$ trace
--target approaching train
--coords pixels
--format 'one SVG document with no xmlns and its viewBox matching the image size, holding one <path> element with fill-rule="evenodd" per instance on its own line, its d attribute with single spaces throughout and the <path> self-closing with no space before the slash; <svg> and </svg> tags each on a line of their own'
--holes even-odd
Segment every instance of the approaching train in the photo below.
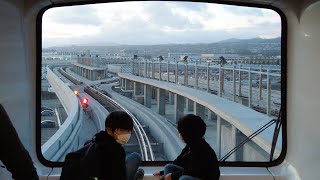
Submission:
<svg viewBox="0 0 320 180">
<path fill-rule="evenodd" d="M 98 131 L 104 128 L 103 121 L 107 113 L 118 108 L 127 111 L 134 119 L 134 132 L 128 144 L 124 147 L 127 153 L 136 151 L 142 154 L 143 162 L 141 167 L 145 172 L 144 179 L 157 179 L 153 173 L 163 169 L 164 165 L 174 159 L 184 145 L 180 140 L 176 128 L 176 120 L 184 114 L 193 113 L 203 117 L 207 125 L 206 138 L 220 160 L 221 180 L 249 179 L 266 180 L 318 180 L 320 161 L 320 136 L 318 114 L 320 103 L 319 89 L 320 63 L 320 0 L 222 0 L 197 2 L 189 1 L 140 1 L 126 2 L 78 0 L 38 0 L 28 1 L 0 0 L 0 104 L 4 107 L 24 146 L 31 156 L 40 179 L 59 180 L 65 155 L 79 148 Z M 230 36 L 235 32 L 249 39 L 240 29 L 247 29 L 247 35 L 257 30 L 247 24 L 254 23 L 259 31 L 279 35 L 271 41 L 261 38 L 246 41 L 244 46 L 237 44 L 244 41 L 237 39 L 229 39 L 217 45 L 206 40 L 211 39 L 210 32 L 213 28 L 217 34 L 223 31 L 217 27 L 227 24 L 227 31 Z M 87 33 L 97 34 L 102 33 L 124 32 L 117 37 L 125 39 L 117 45 L 108 40 L 101 50 L 99 45 L 89 45 L 84 41 L 77 41 L 80 45 L 72 44 L 74 39 L 88 40 Z M 58 46 L 60 37 L 53 33 L 69 31 L 63 38 L 70 42 L 67 50 Z M 203 27 L 202 36 L 192 44 L 185 43 L 185 39 L 191 38 L 200 26 Z M 11 174 L 0 161 L 0 180 L 11 179 Z M 47 23 L 51 20 L 64 21 L 64 26 Z M 101 23 L 101 19 L 110 24 L 99 29 L 97 24 Z M 132 40 L 142 41 L 139 45 L 125 45 Z M 146 27 L 161 33 L 154 37 Z M 107 15 L 98 13 L 113 11 L 119 14 Z M 223 9 L 227 9 L 231 14 L 223 16 Z M 81 18 L 73 17 L 72 13 L 82 14 Z M 149 11 L 153 16 L 140 13 L 136 12 Z M 119 20 L 132 20 L 125 25 Z M 125 29 L 134 24 L 137 29 Z M 134 31 L 142 33 L 140 37 L 135 36 Z M 88 25 L 78 25 L 81 20 Z M 100 17 L 100 19 L 91 19 L 86 17 Z M 162 43 L 164 38 L 168 38 L 167 43 Z M 245 57 L 240 53 L 251 54 Z M 175 42 L 173 38 L 182 38 Z M 107 54 L 98 54 L 108 50 Z M 160 9 L 156 12 L 155 5 Z M 152 19 L 160 20 L 153 23 Z"/>
</svg>

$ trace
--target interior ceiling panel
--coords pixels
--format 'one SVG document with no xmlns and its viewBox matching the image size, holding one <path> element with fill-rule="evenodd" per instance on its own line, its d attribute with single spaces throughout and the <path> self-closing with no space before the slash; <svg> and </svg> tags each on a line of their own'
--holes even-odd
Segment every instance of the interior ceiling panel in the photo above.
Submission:
<svg viewBox="0 0 320 180">
<path fill-rule="evenodd" d="M 313 3 L 320 1 L 318 0 L 220 0 L 222 1 L 216 0 L 210 0 L 204 1 L 206 0 L 201 0 L 199 1 L 210 2 L 218 2 L 216 3 L 223 2 L 231 2 L 229 3 L 236 2 L 240 2 L 257 4 L 266 5 L 270 5 L 278 8 L 282 10 L 289 9 L 294 12 L 297 16 L 298 17 L 300 17 L 300 15 L 304 10 L 306 8 Z M 27 3 L 30 4 L 34 4 L 37 2 L 41 2 L 45 2 L 49 4 L 69 3 L 72 2 L 89 2 L 87 3 L 94 2 L 107 2 L 109 1 L 103 0 L 99 1 L 93 0 L 92 1 L 88 0 L 31 0 Z M 14 0 L 7 0 L 10 1 L 16 1 Z M 114 2 L 112 0 L 109 2 Z M 198 1 L 192 0 L 196 2 Z"/>
<path fill-rule="evenodd" d="M 215 0 L 207 0 L 209 1 L 204 0 L 200 0 L 200 1 L 211 2 L 218 2 L 216 3 L 223 2 L 239 2 L 250 3 L 259 4 L 268 5 L 272 5 L 276 7 L 278 7 L 279 3 L 280 5 L 282 4 L 290 1 L 290 3 L 294 2 L 296 3 L 300 3 L 300 0 L 221 0 L 223 1 Z M 54 3 L 59 3 L 76 2 L 90 2 L 90 0 L 48 0 L 49 2 Z M 109 2 L 107 1 L 102 0 L 100 1 L 91 1 L 94 2 Z M 197 2 L 198 1 L 192 0 L 189 1 L 193 1 Z M 306 0 L 309 1 L 315 1 L 313 0 Z M 42 0 L 37 0 L 40 1 Z M 111 0 L 110 2 L 112 2 Z"/>
</svg>

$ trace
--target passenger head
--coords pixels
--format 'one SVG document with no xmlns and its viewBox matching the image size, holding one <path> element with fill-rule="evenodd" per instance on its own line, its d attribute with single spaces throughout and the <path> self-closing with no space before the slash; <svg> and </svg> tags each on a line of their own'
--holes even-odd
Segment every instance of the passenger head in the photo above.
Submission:
<svg viewBox="0 0 320 180">
<path fill-rule="evenodd" d="M 189 114 L 180 118 L 177 124 L 177 128 L 180 134 L 184 141 L 188 144 L 201 140 L 205 134 L 206 130 L 206 125 L 202 119 L 198 116 L 191 114 Z"/>
<path fill-rule="evenodd" d="M 126 112 L 122 111 L 112 111 L 114 112 L 110 112 L 105 121 L 105 129 L 107 133 L 115 138 L 115 140 L 121 144 L 125 144 L 129 139 L 133 128 L 133 121 L 132 119 Z"/>
</svg>

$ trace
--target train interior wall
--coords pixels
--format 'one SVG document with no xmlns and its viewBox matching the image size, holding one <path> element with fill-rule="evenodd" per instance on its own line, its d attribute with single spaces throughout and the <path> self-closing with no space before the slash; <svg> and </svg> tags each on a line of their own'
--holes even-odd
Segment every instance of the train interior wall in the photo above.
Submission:
<svg viewBox="0 0 320 180">
<path fill-rule="evenodd" d="M 320 163 L 319 148 L 320 150 L 320 131 L 317 129 L 320 127 L 319 114 L 320 101 L 319 90 L 320 63 L 319 59 L 320 55 L 320 25 L 319 21 L 320 13 L 320 2 L 314 1 L 308 1 L 304 2 L 287 0 L 289 1 L 276 1 L 275 5 L 280 7 L 287 17 L 288 25 L 288 40 L 286 45 L 288 49 L 287 72 L 287 138 L 288 142 L 287 153 L 285 160 L 281 165 L 270 168 L 271 172 L 280 179 L 315 179 L 318 175 Z M 38 170 L 38 174 L 44 176 L 48 173 L 50 169 L 45 167 L 38 161 L 35 148 L 36 90 L 36 17 L 40 9 L 50 4 L 49 0 L 42 1 L 38 0 L 29 1 L 7 0 L 0 0 L 0 93 L 0 102 L 6 109 L 24 145 L 31 155 Z M 11 175 L 4 170 L 0 168 L 0 179 L 7 179 Z"/>
</svg>

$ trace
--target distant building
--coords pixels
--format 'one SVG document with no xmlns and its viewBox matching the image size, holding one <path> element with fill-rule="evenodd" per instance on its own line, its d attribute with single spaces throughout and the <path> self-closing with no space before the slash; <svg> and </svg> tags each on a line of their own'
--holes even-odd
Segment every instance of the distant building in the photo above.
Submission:
<svg viewBox="0 0 320 180">
<path fill-rule="evenodd" d="M 107 74 L 107 64 L 105 58 L 101 58 L 100 56 L 105 56 L 103 53 L 99 52 L 91 52 L 88 50 L 77 57 L 77 62 L 75 63 L 73 63 L 73 68 L 76 73 L 90 80 L 99 80 L 105 78 Z"/>
<path fill-rule="evenodd" d="M 217 58 L 216 59 L 214 54 L 201 54 L 201 62 L 211 62 L 216 64 L 220 62 Z"/>
</svg>

